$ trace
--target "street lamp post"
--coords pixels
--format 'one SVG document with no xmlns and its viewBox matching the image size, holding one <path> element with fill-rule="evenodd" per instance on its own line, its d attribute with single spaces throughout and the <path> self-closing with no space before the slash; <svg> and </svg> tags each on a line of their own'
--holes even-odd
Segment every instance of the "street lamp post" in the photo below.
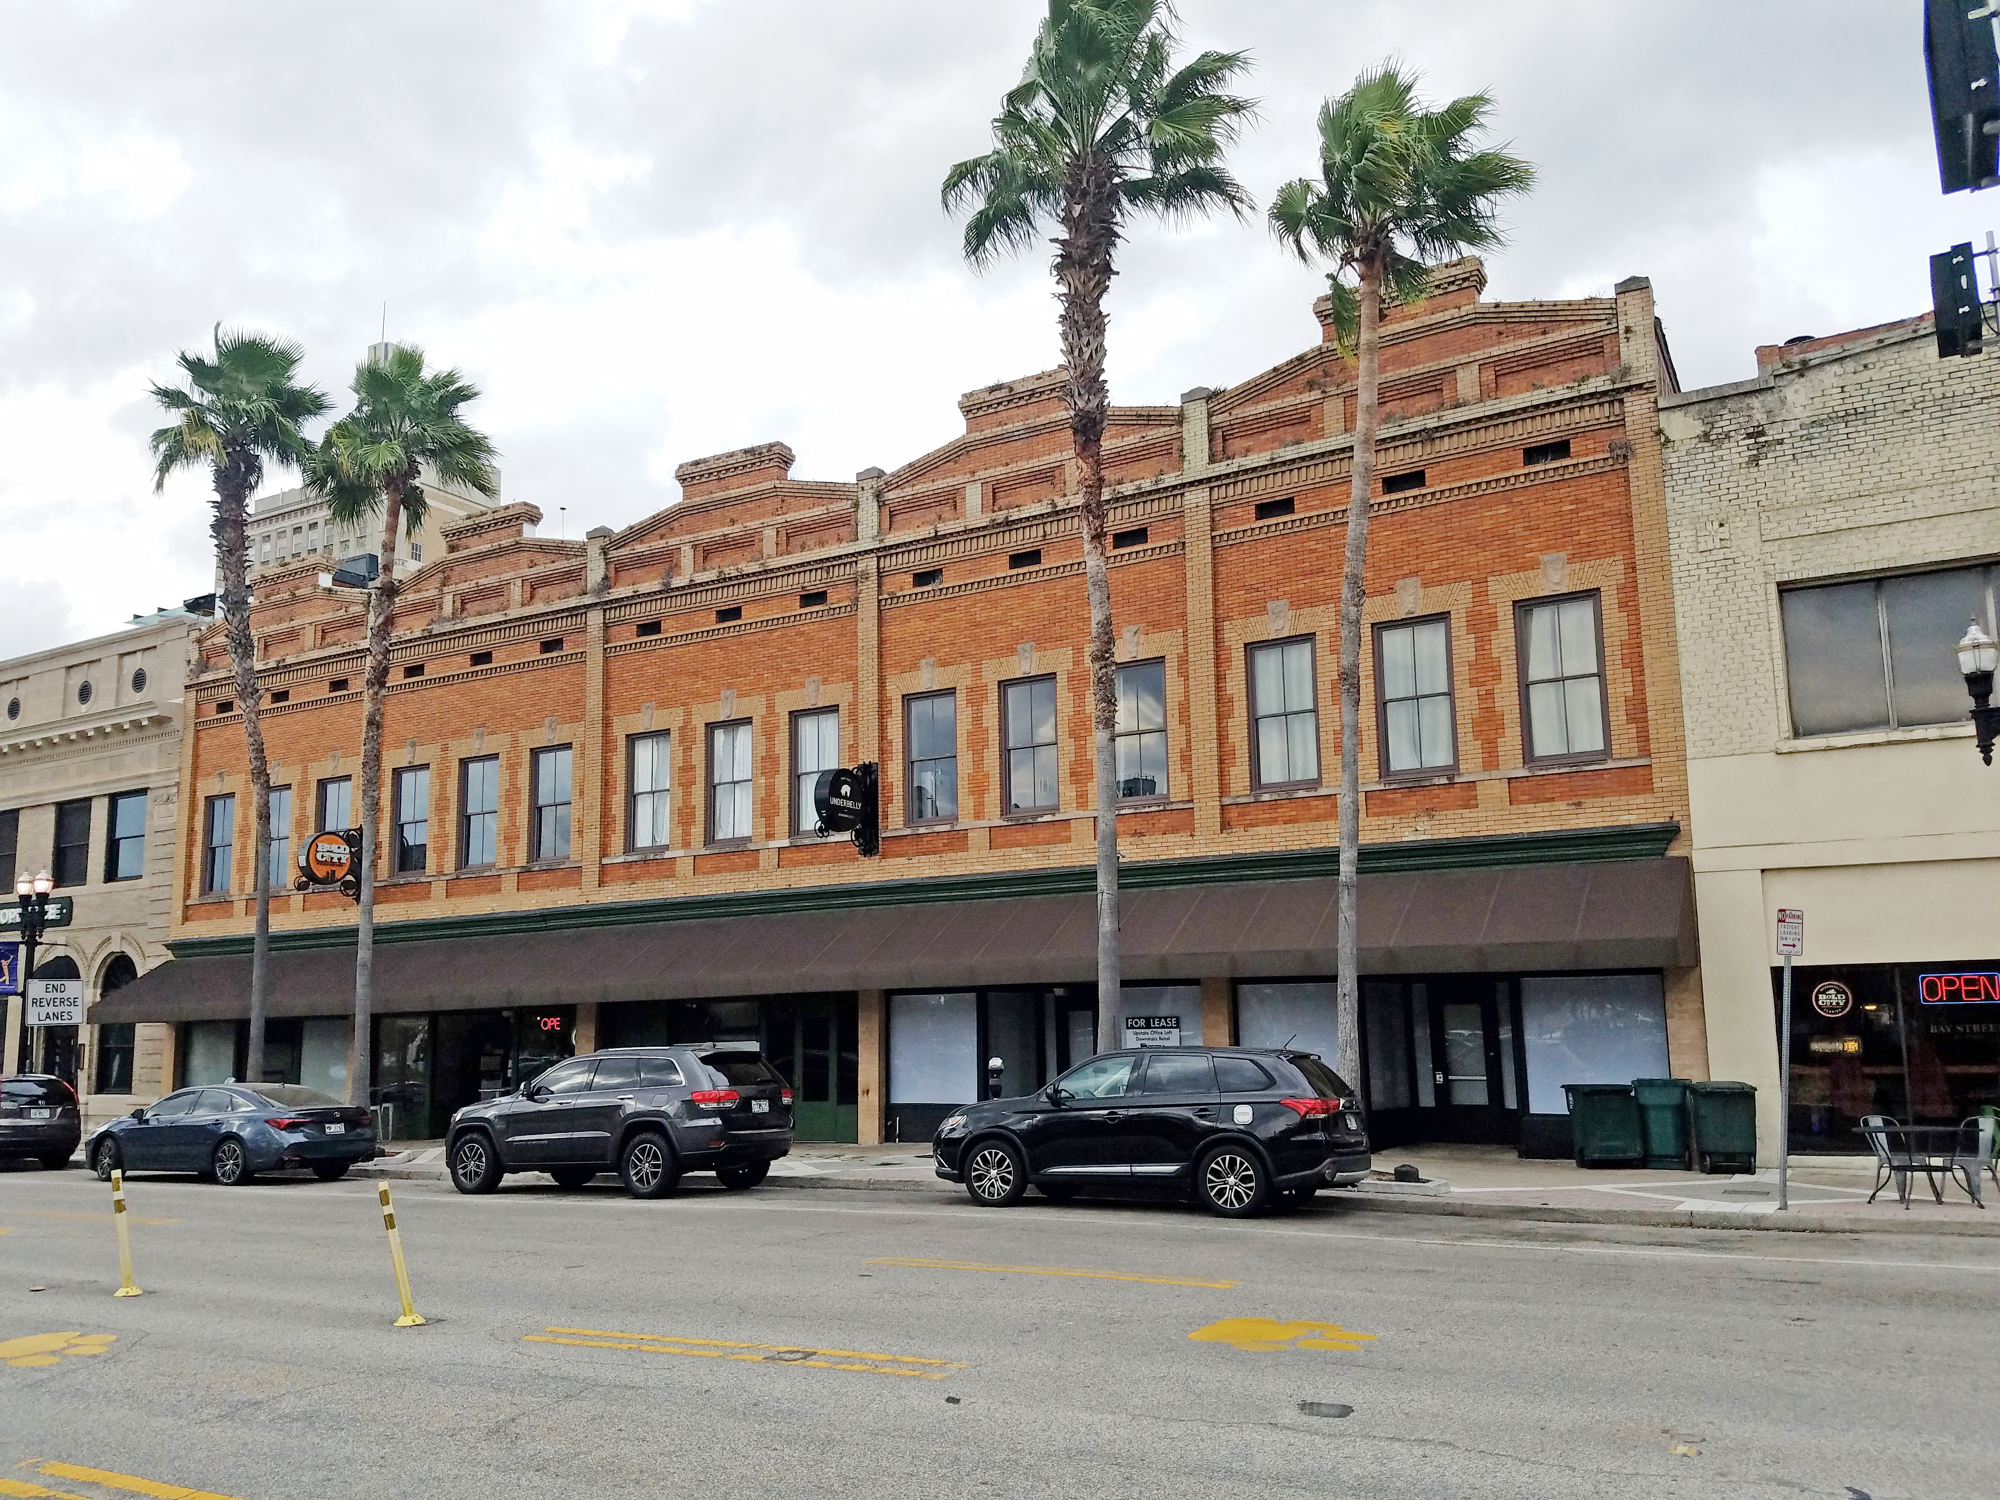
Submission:
<svg viewBox="0 0 2000 1500">
<path fill-rule="evenodd" d="M 1978 749 L 1985 764 L 1992 765 L 1995 738 L 2000 736 L 2000 708 L 1991 704 L 1996 668 L 2000 668 L 2000 645 L 1986 635 L 1975 618 L 1956 648 L 1958 663 L 1974 705 L 1970 713 L 1976 732 Z"/>
<path fill-rule="evenodd" d="M 44 931 L 49 895 L 54 883 L 45 869 L 32 877 L 23 872 L 17 879 L 16 890 L 21 938 L 23 946 L 20 990 L 25 1022 L 28 999 L 28 985 L 34 976 L 36 948 Z M 28 1046 L 28 1032 L 23 1026 L 23 1048 Z"/>
</svg>

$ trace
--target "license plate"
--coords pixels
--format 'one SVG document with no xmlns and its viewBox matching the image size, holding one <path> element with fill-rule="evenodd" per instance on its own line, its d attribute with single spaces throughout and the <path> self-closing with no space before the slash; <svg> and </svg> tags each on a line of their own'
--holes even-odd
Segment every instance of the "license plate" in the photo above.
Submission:
<svg viewBox="0 0 2000 1500">
<path fill-rule="evenodd" d="M 45 1120 L 53 1117 L 53 1111 L 49 1108 L 28 1108 L 27 1114 L 28 1119 Z"/>
<path fill-rule="evenodd" d="M 345 1134 L 346 1126 L 342 1123 L 329 1123 L 324 1126 L 324 1133 L 329 1136 Z"/>
<path fill-rule="evenodd" d="M 758 1114 L 766 1114 L 770 1112 L 771 1105 L 769 1099 L 752 1099 L 751 1104 L 752 1112 Z"/>
</svg>

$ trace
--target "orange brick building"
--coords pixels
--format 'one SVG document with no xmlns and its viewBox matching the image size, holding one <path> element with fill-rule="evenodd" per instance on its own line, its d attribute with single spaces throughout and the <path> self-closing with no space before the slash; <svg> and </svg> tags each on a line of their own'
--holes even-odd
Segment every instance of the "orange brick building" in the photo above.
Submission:
<svg viewBox="0 0 2000 1500">
<path fill-rule="evenodd" d="M 799 1090 L 802 1135 L 918 1139 L 1001 1058 L 1009 1091 L 1029 1090 L 1092 1049 L 1092 819 L 1081 541 L 1058 373 L 967 394 L 964 435 L 899 467 L 840 483 L 795 479 L 781 442 L 683 464 L 681 502 L 626 529 L 569 541 L 533 536 L 534 507 L 514 504 L 447 530 L 447 550 L 410 574 L 398 606 L 386 729 L 374 1073 L 399 1135 L 436 1135 L 449 1111 L 576 1048 L 721 1036 L 758 1038 Z M 1385 323 L 1380 487 L 1369 557 L 1363 756 L 1363 1083 L 1383 1137 L 1497 1139 L 1560 1150 L 1561 1083 L 1655 1071 L 1707 1076 L 1684 835 L 1687 799 L 1655 398 L 1677 387 L 1643 278 L 1603 300 L 1484 303 L 1484 270 L 1470 259 L 1443 269 L 1431 300 Z M 1115 1003 L 1164 1039 L 1332 1045 L 1338 594 L 1355 393 L 1320 304 L 1321 340 L 1273 369 L 1171 406 L 1115 408 L 1106 441 L 1120 678 L 1126 992 Z M 240 1070 L 252 883 L 245 749 L 218 625 L 190 681 L 172 963 L 102 1003 L 93 1019 L 174 1023 L 183 1083 Z M 298 565 L 255 575 L 273 783 L 288 788 L 273 858 L 285 868 L 310 832 L 350 822 L 361 732 L 363 598 Z M 337 893 L 282 894 L 273 907 L 272 1058 L 290 1077 L 344 1089 L 354 910 Z M 812 775 L 863 761 L 881 766 L 880 857 L 813 833 Z"/>
</svg>

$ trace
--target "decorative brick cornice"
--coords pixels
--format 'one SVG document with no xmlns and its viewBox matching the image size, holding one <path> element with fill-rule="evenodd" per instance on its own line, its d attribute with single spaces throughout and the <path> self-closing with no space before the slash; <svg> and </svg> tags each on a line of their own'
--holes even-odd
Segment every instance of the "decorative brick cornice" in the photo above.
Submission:
<svg viewBox="0 0 2000 1500">
<path fill-rule="evenodd" d="M 785 442 L 777 441 L 754 445 L 741 449 L 690 460 L 678 465 L 674 472 L 675 478 L 684 486 L 714 483 L 779 466 L 787 476 L 797 456 Z"/>
</svg>

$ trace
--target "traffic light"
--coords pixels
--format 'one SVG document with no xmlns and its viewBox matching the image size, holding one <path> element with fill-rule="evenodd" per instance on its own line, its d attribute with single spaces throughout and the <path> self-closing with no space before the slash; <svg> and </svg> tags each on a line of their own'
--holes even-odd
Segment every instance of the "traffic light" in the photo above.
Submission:
<svg viewBox="0 0 2000 1500">
<path fill-rule="evenodd" d="M 1992 0 L 1925 0 L 1925 53 L 1942 190 L 1947 194 L 1991 186 L 2000 179 L 1995 150 L 2000 149 L 2000 34 L 2000 7 Z"/>
<path fill-rule="evenodd" d="M 1976 355 L 1982 351 L 1984 329 L 1983 312 L 1979 296 L 1973 248 L 1968 241 L 1930 258 L 1937 351 L 1940 358 Z"/>
</svg>

